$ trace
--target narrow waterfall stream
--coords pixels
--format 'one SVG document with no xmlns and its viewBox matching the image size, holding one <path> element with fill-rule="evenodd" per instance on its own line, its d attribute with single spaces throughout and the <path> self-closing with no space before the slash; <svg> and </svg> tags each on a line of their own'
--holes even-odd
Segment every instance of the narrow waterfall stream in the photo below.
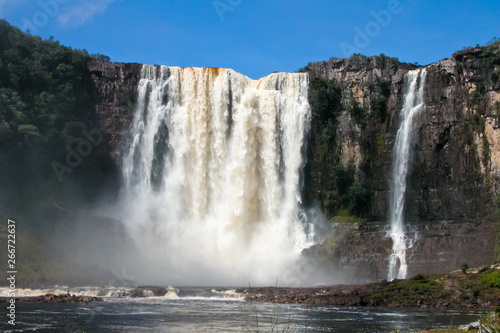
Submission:
<svg viewBox="0 0 500 333">
<path fill-rule="evenodd" d="M 417 115 L 424 107 L 424 90 L 426 75 L 426 69 L 419 69 L 408 72 L 405 77 L 405 91 L 403 108 L 400 113 L 400 121 L 393 152 L 392 171 L 392 183 L 393 189 L 390 200 L 390 236 L 393 242 L 392 253 L 389 259 L 388 280 L 392 280 L 396 278 L 403 279 L 407 277 L 408 264 L 407 261 L 407 250 L 409 245 L 409 241 L 405 233 L 404 214 L 405 198 L 407 186 L 407 180 L 410 157 L 413 145 L 414 127 L 414 121 Z"/>
</svg>

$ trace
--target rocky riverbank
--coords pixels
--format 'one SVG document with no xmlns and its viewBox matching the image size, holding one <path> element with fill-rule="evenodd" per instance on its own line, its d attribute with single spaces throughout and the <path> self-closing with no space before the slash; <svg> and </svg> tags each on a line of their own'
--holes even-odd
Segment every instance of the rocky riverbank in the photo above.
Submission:
<svg viewBox="0 0 500 333">
<path fill-rule="evenodd" d="M 274 287 L 241 289 L 237 291 L 246 294 L 246 301 L 304 304 L 322 306 L 363 306 L 445 308 L 494 308 L 500 305 L 500 266 L 493 266 L 475 270 L 466 270 L 445 274 L 425 275 L 419 274 L 408 280 L 396 280 L 389 282 L 385 281 L 364 285 L 347 285 L 325 286 L 310 288 L 284 288 Z"/>
<path fill-rule="evenodd" d="M 86 296 L 79 296 L 68 294 L 54 295 L 56 294 L 47 294 L 45 295 L 36 296 L 16 297 L 15 300 L 16 303 L 70 303 L 85 304 L 91 302 L 100 302 L 104 300 L 100 297 Z M 11 298 L 5 297 L 0 297 L 0 303 L 10 302 Z"/>
</svg>

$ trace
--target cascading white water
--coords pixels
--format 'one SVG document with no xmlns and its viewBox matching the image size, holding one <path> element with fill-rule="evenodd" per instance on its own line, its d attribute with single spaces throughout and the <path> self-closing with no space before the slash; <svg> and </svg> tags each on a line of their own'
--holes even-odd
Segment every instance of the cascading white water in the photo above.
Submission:
<svg viewBox="0 0 500 333">
<path fill-rule="evenodd" d="M 226 284 L 268 284 L 288 273 L 301 250 L 311 244 L 300 219 L 301 211 L 300 173 L 304 163 L 303 150 L 311 116 L 308 101 L 308 74 L 276 73 L 255 81 L 230 69 L 162 67 L 145 65 L 140 76 L 138 105 L 132 129 L 131 140 L 124 159 L 123 168 L 125 183 L 125 214 L 129 231 L 147 259 L 155 265 L 153 269 L 167 284 Z"/>
<path fill-rule="evenodd" d="M 406 254 L 408 247 L 409 240 L 406 235 L 403 216 L 409 163 L 413 143 L 414 125 L 414 120 L 419 111 L 424 108 L 424 88 L 426 76 L 426 69 L 421 69 L 408 72 L 405 77 L 405 91 L 403 107 L 400 113 L 400 121 L 393 152 L 392 173 L 392 183 L 393 189 L 390 200 L 390 236 L 393 242 L 392 251 L 389 261 L 388 280 L 392 280 L 396 278 L 403 279 L 407 277 L 407 261 Z"/>
</svg>

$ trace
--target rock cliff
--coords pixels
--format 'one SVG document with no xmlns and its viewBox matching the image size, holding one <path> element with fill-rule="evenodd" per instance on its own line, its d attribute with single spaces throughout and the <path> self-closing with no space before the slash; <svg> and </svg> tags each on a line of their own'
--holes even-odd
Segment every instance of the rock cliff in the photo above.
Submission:
<svg viewBox="0 0 500 333">
<path fill-rule="evenodd" d="M 409 274 L 441 272 L 457 269 L 466 261 L 472 266 L 490 264 L 495 260 L 498 226 L 498 195 L 500 183 L 500 131 L 497 126 L 500 109 L 500 70 L 496 43 L 486 47 L 466 49 L 436 63 L 426 66 L 425 110 L 418 116 L 405 210 L 405 219 L 413 246 L 409 251 L 410 261 Z M 304 252 L 320 261 L 328 272 L 343 271 L 345 278 L 366 282 L 385 278 L 391 242 L 387 235 L 392 152 L 404 95 L 404 78 L 406 73 L 422 66 L 400 63 L 397 59 L 384 56 L 370 57 L 355 55 L 351 58 L 312 63 L 300 70 L 310 74 L 311 86 L 310 99 L 313 110 L 312 129 L 309 142 L 304 194 L 306 204 L 319 206 L 334 226 L 336 236 L 328 242 Z M 98 95 L 97 112 L 101 118 L 101 130 L 110 134 L 110 147 L 119 161 L 120 145 L 131 123 L 141 65 L 112 63 L 94 60 L 89 66 Z"/>
<path fill-rule="evenodd" d="M 110 134 L 108 143 L 111 152 L 117 161 L 121 155 L 120 146 L 124 139 L 124 133 L 130 128 L 133 118 L 136 103 L 137 91 L 142 65 L 133 63 L 120 63 L 106 62 L 94 59 L 89 63 L 89 67 L 95 87 L 96 99 L 96 112 L 100 118 L 101 130 L 106 133 Z"/>
<path fill-rule="evenodd" d="M 500 83 L 498 77 L 500 72 L 497 42 L 486 47 L 470 48 L 453 54 L 450 58 L 425 66 L 427 77 L 424 95 L 426 106 L 417 119 L 415 144 L 409 176 L 405 210 L 405 219 L 413 245 L 409 252 L 409 274 L 441 272 L 457 269 L 465 262 L 476 266 L 492 263 L 495 259 L 495 247 L 498 229 L 499 151 L 498 115 L 500 111 Z M 392 154 L 404 92 L 404 74 L 418 66 L 399 63 L 396 59 L 383 56 L 369 57 L 356 55 L 348 59 L 332 59 L 326 62 L 313 63 L 301 70 L 311 73 L 311 102 L 314 113 L 309 158 L 310 200 L 321 206 L 328 218 L 334 222 L 355 222 L 355 226 L 333 245 L 312 248 L 305 252 L 318 258 L 329 258 L 332 267 L 350 273 L 362 281 L 383 278 L 387 270 L 387 260 L 391 242 L 387 237 L 391 164 Z M 325 89 L 317 86 L 319 81 L 335 87 L 339 101 L 336 112 L 325 117 L 321 95 Z M 345 209 L 349 215 L 356 215 L 364 219 L 346 219 Z M 361 184 L 362 192 L 352 190 L 357 182 Z M 361 209 L 356 209 L 356 204 L 361 199 Z M 386 251 L 386 255 L 372 255 Z"/>
</svg>

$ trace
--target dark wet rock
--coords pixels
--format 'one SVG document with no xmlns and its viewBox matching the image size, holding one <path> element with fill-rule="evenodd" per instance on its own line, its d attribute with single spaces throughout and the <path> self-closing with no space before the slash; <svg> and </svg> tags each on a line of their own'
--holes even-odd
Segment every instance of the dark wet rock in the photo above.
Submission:
<svg viewBox="0 0 500 333">
<path fill-rule="evenodd" d="M 167 288 L 154 286 L 141 286 L 136 288 L 131 292 L 129 296 L 132 297 L 149 297 L 153 296 L 158 297 L 162 297 L 168 292 Z"/>
<path fill-rule="evenodd" d="M 322 306 L 373 306 L 396 307 L 447 308 L 494 308 L 500 305 L 500 288 L 492 288 L 483 284 L 486 274 L 494 274 L 498 267 L 494 267 L 482 272 L 470 272 L 466 273 L 456 272 L 448 274 L 425 276 L 420 274 L 408 280 L 396 280 L 389 282 L 385 281 L 363 285 L 341 285 L 306 288 L 255 287 L 236 290 L 245 295 L 247 301 L 304 304 Z M 480 293 L 471 292 L 481 289 Z"/>
<path fill-rule="evenodd" d="M 109 141 L 105 143 L 116 160 L 121 158 L 121 148 L 124 142 L 125 134 L 129 129 L 132 123 L 134 114 L 137 96 L 137 88 L 139 83 L 142 64 L 105 62 L 100 60 L 93 60 L 89 65 L 93 81 L 96 88 L 96 111 L 100 120 L 100 130 L 108 135 Z"/>
<path fill-rule="evenodd" d="M 54 295 L 56 294 L 45 294 L 47 295 L 38 296 L 16 297 L 14 302 L 25 303 L 72 303 L 85 304 L 91 302 L 99 302 L 104 300 L 100 297 L 86 296 L 79 296 L 68 294 Z M 5 297 L 0 297 L 0 302 L 10 302 L 11 298 Z"/>
</svg>

